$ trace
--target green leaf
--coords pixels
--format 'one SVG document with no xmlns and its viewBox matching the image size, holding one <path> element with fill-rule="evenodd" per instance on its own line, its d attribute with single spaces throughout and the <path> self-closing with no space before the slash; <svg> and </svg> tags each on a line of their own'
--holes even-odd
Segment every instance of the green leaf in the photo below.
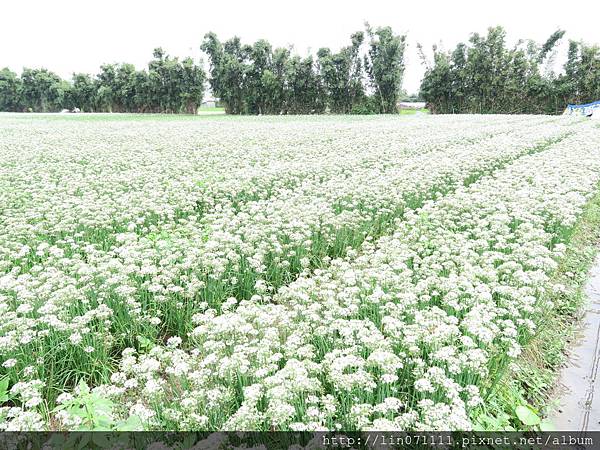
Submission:
<svg viewBox="0 0 600 450">
<path fill-rule="evenodd" d="M 81 380 L 79 384 L 79 396 L 86 394 L 89 394 L 90 390 L 89 387 L 85 381 Z"/>
<path fill-rule="evenodd" d="M 473 431 L 486 431 L 486 427 L 479 422 L 473 425 Z"/>
<path fill-rule="evenodd" d="M 517 416 L 523 424 L 530 426 L 540 425 L 540 419 L 536 412 L 528 405 L 520 405 L 515 408 L 515 412 Z"/>
<path fill-rule="evenodd" d="M 66 438 L 64 434 L 58 433 L 52 433 L 50 439 L 45 443 L 51 447 L 49 448 L 58 448 L 67 449 L 70 441 Z"/>
<path fill-rule="evenodd" d="M 72 415 L 85 419 L 87 418 L 87 413 L 84 407 L 83 407 L 78 403 L 77 398 L 73 401 L 77 403 L 71 403 L 68 408 L 68 412 Z"/>
<path fill-rule="evenodd" d="M 0 380 L 0 403 L 6 402 L 9 398 L 8 393 L 9 378 L 10 377 L 6 376 L 1 379 Z"/>
<path fill-rule="evenodd" d="M 185 436 L 183 443 L 181 448 L 185 449 L 189 449 L 193 447 L 196 442 L 196 437 L 195 433 L 186 433 Z"/>
<path fill-rule="evenodd" d="M 93 435 L 92 440 L 94 444 L 101 448 L 111 448 L 112 445 L 107 436 L 111 435 L 99 432 L 97 433 L 93 433 Z"/>
<path fill-rule="evenodd" d="M 63 445 L 58 448 L 68 449 L 72 449 L 77 448 L 77 442 L 81 435 L 77 433 L 73 433 L 67 436 L 70 436 L 65 440 Z"/>
<path fill-rule="evenodd" d="M 111 400 L 101 397 L 95 393 L 92 397 L 92 405 L 94 413 L 109 414 L 111 413 L 114 406 L 113 402 Z"/>
<path fill-rule="evenodd" d="M 540 430 L 543 431 L 555 431 L 556 429 L 552 422 L 548 419 L 544 419 L 540 424 Z"/>
<path fill-rule="evenodd" d="M 88 445 L 91 439 L 91 437 L 90 433 L 84 433 L 81 438 L 81 440 L 78 444 L 77 448 L 81 450 L 82 449 Z"/>
<path fill-rule="evenodd" d="M 151 340 L 147 338 L 140 335 L 138 335 L 137 338 L 138 341 L 141 349 L 146 350 L 148 350 L 152 348 L 153 346 L 153 344 Z"/>
<path fill-rule="evenodd" d="M 132 415 L 124 422 L 120 422 L 117 426 L 117 431 L 140 431 L 144 430 L 144 426 L 140 417 L 136 415 Z"/>
</svg>

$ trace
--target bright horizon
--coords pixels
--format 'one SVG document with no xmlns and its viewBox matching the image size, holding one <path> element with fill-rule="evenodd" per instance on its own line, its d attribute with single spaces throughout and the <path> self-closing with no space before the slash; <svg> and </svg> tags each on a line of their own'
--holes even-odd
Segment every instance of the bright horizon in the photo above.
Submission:
<svg viewBox="0 0 600 450">
<path fill-rule="evenodd" d="M 199 49 L 205 33 L 213 30 L 222 41 L 237 35 L 247 44 L 265 38 L 275 47 L 294 46 L 294 51 L 301 55 L 313 54 L 321 47 L 330 47 L 333 51 L 350 44 L 350 33 L 364 29 L 365 20 L 375 27 L 390 25 L 396 34 L 407 34 L 406 66 L 403 87 L 409 93 L 417 93 L 424 70 L 417 52 L 417 43 L 421 43 L 430 58 L 432 45 L 441 43 L 444 49 L 451 49 L 459 42 L 465 42 L 473 32 L 485 33 L 488 27 L 500 25 L 506 29 L 508 43 L 512 44 L 519 39 L 532 39 L 541 44 L 557 28 L 567 30 L 556 58 L 557 69 L 565 60 L 567 40 L 582 40 L 589 43 L 600 43 L 600 36 L 595 19 L 600 11 L 600 7 L 591 1 L 577 2 L 578 10 L 586 14 L 565 14 L 565 3 L 552 0 L 527 2 L 511 0 L 496 4 L 466 0 L 461 1 L 401 4 L 391 1 L 324 1 L 306 0 L 300 8 L 283 8 L 280 3 L 273 1 L 213 3 L 209 4 L 184 0 L 172 0 L 167 4 L 155 0 L 120 2 L 113 0 L 83 3 L 72 0 L 58 0 L 47 2 L 39 1 L 4 3 L 4 22 L 0 30 L 0 68 L 7 67 L 19 74 L 23 67 L 44 67 L 69 80 L 73 72 L 98 73 L 101 63 L 132 62 L 138 69 L 146 66 L 155 47 L 162 47 L 168 54 L 182 58 L 190 56 L 197 60 L 202 57 L 207 65 L 207 58 Z"/>
</svg>

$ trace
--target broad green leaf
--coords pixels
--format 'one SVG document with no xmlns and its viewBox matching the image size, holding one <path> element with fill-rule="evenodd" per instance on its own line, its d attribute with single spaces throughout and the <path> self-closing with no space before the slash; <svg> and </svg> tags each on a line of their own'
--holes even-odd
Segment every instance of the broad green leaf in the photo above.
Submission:
<svg viewBox="0 0 600 450">
<path fill-rule="evenodd" d="M 473 430 L 476 431 L 486 431 L 487 429 L 484 425 L 479 422 L 475 424 L 474 423 Z"/>
<path fill-rule="evenodd" d="M 9 398 L 8 393 L 9 378 L 10 377 L 6 376 L 1 379 L 0 380 L 0 403 L 6 402 Z"/>
<path fill-rule="evenodd" d="M 79 384 L 79 395 L 89 394 L 90 390 L 89 387 L 85 381 L 81 380 Z"/>
<path fill-rule="evenodd" d="M 93 433 L 93 435 L 92 440 L 94 444 L 101 448 L 111 448 L 112 445 L 108 438 L 109 434 L 102 433 L 100 432 L 96 432 L 98 433 Z"/>
<path fill-rule="evenodd" d="M 556 429 L 553 423 L 548 419 L 545 419 L 541 421 L 540 426 L 540 430 L 543 431 L 555 431 Z"/>
<path fill-rule="evenodd" d="M 91 434 L 89 433 L 85 433 L 81 436 L 81 440 L 78 444 L 78 447 L 76 448 L 81 449 L 86 448 L 86 447 L 89 443 L 91 439 Z"/>
<path fill-rule="evenodd" d="M 60 448 L 64 449 L 67 448 L 71 438 L 67 439 L 65 435 L 61 433 L 52 433 L 51 437 L 50 438 L 47 442 L 48 445 L 52 448 Z"/>
<path fill-rule="evenodd" d="M 536 413 L 530 406 L 524 405 L 520 405 L 515 408 L 515 412 L 517 416 L 523 424 L 530 426 L 540 425 L 540 418 Z"/>
<path fill-rule="evenodd" d="M 117 427 L 117 431 L 140 431 L 144 429 L 142 421 L 140 417 L 136 415 L 131 415 L 125 422 L 121 422 Z"/>
<path fill-rule="evenodd" d="M 75 433 L 66 436 L 69 436 L 64 443 L 63 447 L 58 447 L 61 448 L 68 449 L 77 448 L 78 442 L 77 442 L 80 436 L 79 434 Z"/>
<path fill-rule="evenodd" d="M 153 346 L 153 344 L 151 340 L 140 335 L 138 335 L 137 338 L 141 348 L 145 350 L 148 350 L 152 348 Z"/>
<path fill-rule="evenodd" d="M 113 402 L 111 400 L 101 397 L 98 395 L 94 394 L 92 398 L 92 406 L 94 412 L 109 414 L 111 413 L 114 406 Z"/>
</svg>

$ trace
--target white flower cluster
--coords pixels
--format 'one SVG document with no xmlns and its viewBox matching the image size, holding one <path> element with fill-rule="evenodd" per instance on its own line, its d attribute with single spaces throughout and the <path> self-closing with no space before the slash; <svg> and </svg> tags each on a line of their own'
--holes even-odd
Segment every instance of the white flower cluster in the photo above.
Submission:
<svg viewBox="0 0 600 450">
<path fill-rule="evenodd" d="M 563 241 L 600 179 L 600 136 L 589 124 L 568 118 L 485 116 L 401 118 L 251 118 L 211 121 L 127 122 L 53 122 L 7 115 L 0 133 L 0 348 L 2 370 L 14 380 L 39 376 L 41 385 L 13 384 L 11 392 L 22 399 L 22 407 L 5 418 L 12 429 L 42 426 L 36 412 L 44 382 L 49 388 L 77 383 L 71 374 L 88 372 L 96 392 L 116 401 L 121 417 L 138 416 L 148 428 L 199 429 L 416 429 L 470 429 L 470 412 L 483 402 L 481 393 L 498 359 L 518 356 L 523 336 L 534 333 L 536 316 L 549 305 L 544 294 L 554 288 L 549 280 L 565 248 Z M 117 369 L 110 364 L 116 351 L 121 354 Z"/>
<path fill-rule="evenodd" d="M 21 402 L 22 406 L 0 407 L 0 430 L 7 431 L 41 431 L 45 429 L 44 419 L 40 413 L 34 410 L 43 402 L 41 391 L 45 384 L 40 380 L 35 379 L 30 381 L 20 381 L 14 384 L 10 390 L 11 397 L 17 399 Z"/>
</svg>

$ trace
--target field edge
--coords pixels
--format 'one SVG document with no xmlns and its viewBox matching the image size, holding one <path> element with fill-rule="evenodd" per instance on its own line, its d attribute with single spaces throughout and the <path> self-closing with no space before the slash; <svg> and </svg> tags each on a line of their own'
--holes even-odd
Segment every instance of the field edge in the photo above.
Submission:
<svg viewBox="0 0 600 450">
<path fill-rule="evenodd" d="M 479 430 L 536 430 L 549 431 L 554 428 L 552 423 L 545 418 L 552 412 L 557 394 L 557 384 L 561 370 L 566 360 L 565 348 L 577 332 L 587 299 L 584 290 L 592 266 L 600 250 L 600 184 L 575 224 L 565 255 L 561 260 L 551 283 L 564 285 L 565 289 L 559 292 L 555 291 L 549 296 L 556 306 L 537 320 L 538 331 L 524 347 L 521 355 L 506 367 L 496 386 L 491 390 L 490 401 L 485 410 L 474 411 L 474 422 Z"/>
</svg>

